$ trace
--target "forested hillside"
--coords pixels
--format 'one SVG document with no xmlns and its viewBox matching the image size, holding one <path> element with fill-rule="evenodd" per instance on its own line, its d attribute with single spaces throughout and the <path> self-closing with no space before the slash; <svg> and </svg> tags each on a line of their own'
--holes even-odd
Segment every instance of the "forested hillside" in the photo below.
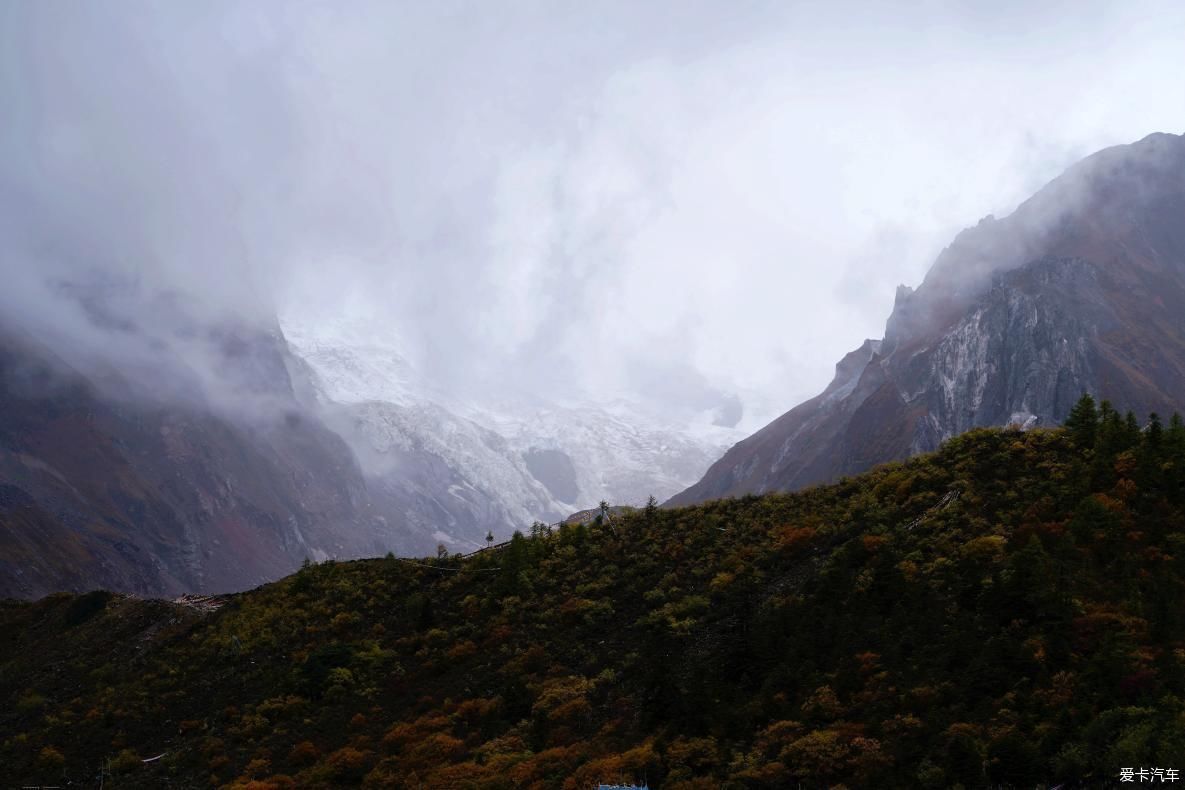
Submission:
<svg viewBox="0 0 1185 790">
<path fill-rule="evenodd" d="M 467 559 L 385 559 L 312 565 L 275 584 L 232 597 L 217 611 L 96 593 L 6 604 L 0 610 L 0 760 L 8 783 L 96 785 L 111 787 L 586 787 L 595 780 L 638 779 L 660 788 L 855 787 L 1032 786 L 1076 781 L 1115 782 L 1121 767 L 1185 767 L 1185 429 L 1180 420 L 1139 422 L 1083 399 L 1064 430 L 976 430 L 948 442 L 938 452 L 800 493 L 726 500 L 673 510 L 652 507 L 602 523 L 570 526 Z"/>
</svg>

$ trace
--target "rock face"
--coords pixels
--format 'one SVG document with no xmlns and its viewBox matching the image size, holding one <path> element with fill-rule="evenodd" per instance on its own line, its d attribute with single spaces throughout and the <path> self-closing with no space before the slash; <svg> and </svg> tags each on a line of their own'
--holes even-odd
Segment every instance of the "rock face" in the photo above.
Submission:
<svg viewBox="0 0 1185 790">
<path fill-rule="evenodd" d="M 515 530 L 526 530 L 535 519 L 554 520 L 559 510 L 543 484 L 534 479 L 503 436 L 432 403 L 405 405 L 374 401 L 353 404 L 325 403 L 322 412 L 331 426 L 346 440 L 361 462 L 367 485 L 385 513 L 395 514 L 411 553 L 428 554 L 440 543 L 453 551 L 469 551 L 483 545 L 487 532 L 492 531 L 501 541 Z"/>
<path fill-rule="evenodd" d="M 238 591 L 291 573 L 306 558 L 431 554 L 440 543 L 458 552 L 482 546 L 489 531 L 501 540 L 539 520 L 550 522 L 603 499 L 640 504 L 651 494 L 666 497 L 695 481 L 735 436 L 729 428 L 707 425 L 701 435 L 654 427 L 638 414 L 616 415 L 592 406 L 542 409 L 516 415 L 442 405 L 393 347 L 364 342 L 321 345 L 289 341 L 275 321 L 218 316 L 184 296 L 146 291 L 133 283 L 102 278 L 82 284 L 57 284 L 55 307 L 40 324 L 0 314 L 0 597 L 35 597 L 51 592 L 102 588 L 145 595 Z M 67 339 L 55 334 L 65 315 L 79 323 Z"/>
<path fill-rule="evenodd" d="M 368 487 L 380 512 L 398 514 L 403 542 L 414 552 L 431 553 L 439 543 L 456 552 L 484 546 L 488 531 L 501 540 L 539 520 L 552 524 L 577 509 L 604 501 L 641 506 L 652 495 L 665 498 L 693 483 L 737 436 L 735 429 L 702 421 L 698 424 L 659 419 L 631 404 L 557 403 L 541 395 L 473 404 L 432 387 L 402 353 L 398 339 L 377 337 L 346 325 L 317 327 L 314 332 L 293 319 L 285 321 L 285 332 L 314 389 L 314 405 L 328 425 L 345 438 L 359 460 Z"/>
<path fill-rule="evenodd" d="M 212 330 L 204 335 L 227 390 L 266 409 L 227 411 L 193 389 L 187 398 L 173 397 L 179 373 L 159 370 L 168 398 L 149 397 L 145 383 L 126 380 L 126 371 L 81 372 L 31 336 L 9 328 L 0 333 L 0 597 L 34 597 L 55 591 L 103 588 L 149 595 L 242 590 L 289 573 L 306 558 L 373 555 L 394 547 L 395 533 L 374 516 L 359 467 L 345 443 L 296 402 L 286 346 L 278 332 Z"/>
<path fill-rule="evenodd" d="M 698 483 L 670 500 L 668 504 L 687 504 L 725 496 L 795 489 L 856 473 L 876 464 L 936 448 L 945 439 L 977 425 L 1057 425 L 1084 391 L 1141 415 L 1185 410 L 1185 136 L 1154 134 L 1134 144 L 1104 150 L 1080 162 L 1000 221 L 990 217 L 961 233 L 941 254 L 917 291 L 901 286 L 883 340 L 869 340 L 838 363 L 835 378 L 822 394 L 803 403 L 729 450 Z"/>
</svg>

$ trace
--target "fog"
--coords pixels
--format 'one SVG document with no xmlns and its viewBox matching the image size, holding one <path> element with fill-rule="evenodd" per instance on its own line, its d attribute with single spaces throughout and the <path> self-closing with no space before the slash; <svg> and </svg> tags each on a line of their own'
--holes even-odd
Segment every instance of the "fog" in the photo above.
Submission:
<svg viewBox="0 0 1185 790">
<path fill-rule="evenodd" d="M 190 313 L 269 326 L 276 315 L 312 331 L 345 323 L 401 338 L 406 356 L 437 386 L 460 393 L 502 393 L 557 386 L 598 399 L 628 395 L 661 406 L 697 408 L 735 393 L 751 427 L 823 389 L 843 353 L 883 333 L 897 283 L 916 285 L 953 234 L 988 214 L 1003 215 L 1077 159 L 1099 148 L 1185 127 L 1185 8 L 1177 3 L 862 3 L 147 3 L 7 2 L 0 7 L 0 312 L 74 354 L 135 355 L 134 344 L 110 342 L 77 300 L 78 289 L 133 288 L 139 297 L 118 301 L 150 335 L 175 320 L 168 310 L 144 307 L 181 294 Z"/>
</svg>

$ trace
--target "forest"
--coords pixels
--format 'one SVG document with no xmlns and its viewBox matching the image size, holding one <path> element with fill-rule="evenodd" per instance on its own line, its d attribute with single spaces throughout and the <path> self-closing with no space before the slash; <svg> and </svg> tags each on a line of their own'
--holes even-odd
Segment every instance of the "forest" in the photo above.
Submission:
<svg viewBox="0 0 1185 790">
<path fill-rule="evenodd" d="M 979 429 L 947 441 L 939 451 L 801 492 L 721 500 L 687 508 L 648 507 L 515 537 L 505 547 L 472 555 L 311 563 L 287 578 L 223 600 L 216 610 L 96 591 L 0 604 L 0 761 L 6 783 L 119 787 L 587 788 L 596 782 L 635 781 L 666 790 L 807 787 L 1017 787 L 1113 785 L 1123 767 L 1185 768 L 1185 428 L 1180 417 L 1139 419 L 1084 396 L 1062 429 Z"/>
</svg>

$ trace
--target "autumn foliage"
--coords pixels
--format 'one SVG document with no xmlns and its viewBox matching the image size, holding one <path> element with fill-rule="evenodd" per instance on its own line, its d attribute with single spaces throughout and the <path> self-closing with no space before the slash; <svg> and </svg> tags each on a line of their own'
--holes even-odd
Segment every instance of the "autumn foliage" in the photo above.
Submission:
<svg viewBox="0 0 1185 790">
<path fill-rule="evenodd" d="M 647 780 L 652 788 L 913 787 L 1005 787 L 1112 782 L 1123 766 L 1180 766 L 1185 752 L 1185 431 L 1179 420 L 1141 426 L 1094 404 L 1078 409 L 1066 430 L 976 431 L 949 441 L 938 453 L 795 494 L 750 497 L 673 510 L 650 508 L 597 525 L 567 527 L 464 560 L 442 556 L 413 565 L 394 558 L 313 565 L 286 579 L 239 596 L 213 615 L 120 596 L 53 596 L 38 602 L 0 604 L 0 762 L 20 785 L 89 781 L 104 759 L 118 764 L 118 787 L 282 787 L 585 788 L 594 781 Z"/>
</svg>

